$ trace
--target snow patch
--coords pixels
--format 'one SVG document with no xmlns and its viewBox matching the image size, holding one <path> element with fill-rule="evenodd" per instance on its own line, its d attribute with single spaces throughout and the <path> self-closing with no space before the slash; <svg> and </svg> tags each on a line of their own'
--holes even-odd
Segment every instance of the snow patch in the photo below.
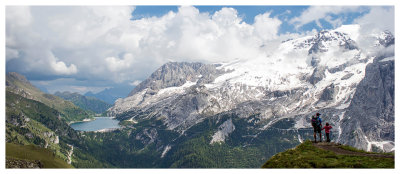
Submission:
<svg viewBox="0 0 400 174">
<path fill-rule="evenodd" d="M 338 124 L 339 122 L 338 131 L 338 138 L 336 139 L 340 140 L 340 139 L 342 132 L 341 124 L 340 124 L 344 117 L 345 111 L 343 112 L 339 115 L 339 119 Z"/>
<path fill-rule="evenodd" d="M 303 141 L 299 133 L 298 135 L 298 139 L 300 143 L 303 143 Z"/>
<path fill-rule="evenodd" d="M 377 147 L 383 151 L 385 152 L 389 152 L 394 151 L 395 147 L 395 142 L 393 141 L 369 141 L 367 137 L 367 136 L 364 135 L 364 137 L 367 143 L 367 151 L 369 151 L 369 153 L 372 149 L 372 145 L 376 146 Z"/>
<path fill-rule="evenodd" d="M 388 57 L 381 60 L 379 62 L 393 61 L 394 61 L 394 56 L 390 57 Z"/>
<path fill-rule="evenodd" d="M 298 120 L 296 122 L 294 126 L 295 129 L 306 128 L 307 123 L 308 123 L 305 119 L 307 118 L 303 117 Z"/>
<path fill-rule="evenodd" d="M 164 158 L 167 153 L 171 148 L 171 146 L 169 145 L 167 145 L 164 150 L 161 156 L 161 158 Z"/>
<path fill-rule="evenodd" d="M 169 95 L 177 93 L 183 93 L 185 89 L 192 86 L 196 84 L 197 80 L 196 82 L 187 81 L 186 83 L 178 87 L 172 87 L 161 89 L 157 94 L 157 96 L 165 95 L 165 94 Z"/>
<path fill-rule="evenodd" d="M 336 107 L 336 109 L 339 109 L 340 110 L 348 108 L 350 106 L 350 102 L 346 103 L 344 103 Z"/>
<path fill-rule="evenodd" d="M 132 116 L 131 118 L 127 120 L 127 121 L 131 122 L 135 124 L 139 123 L 135 120 L 134 119 Z"/>
</svg>

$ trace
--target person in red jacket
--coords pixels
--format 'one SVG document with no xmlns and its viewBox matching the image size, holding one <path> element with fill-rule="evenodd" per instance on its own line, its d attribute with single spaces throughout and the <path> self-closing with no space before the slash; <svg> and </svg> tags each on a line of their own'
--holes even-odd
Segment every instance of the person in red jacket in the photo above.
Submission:
<svg viewBox="0 0 400 174">
<path fill-rule="evenodd" d="M 332 129 L 332 125 L 331 127 L 327 121 L 326 124 L 322 129 L 322 130 L 325 129 L 326 136 L 327 140 L 327 142 L 330 142 L 330 135 L 329 137 L 330 133 L 330 129 Z"/>
</svg>

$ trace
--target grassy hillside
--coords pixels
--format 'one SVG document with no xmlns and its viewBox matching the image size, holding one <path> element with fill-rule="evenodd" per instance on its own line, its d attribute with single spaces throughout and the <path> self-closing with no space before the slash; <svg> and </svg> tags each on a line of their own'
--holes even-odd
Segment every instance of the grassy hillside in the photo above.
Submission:
<svg viewBox="0 0 400 174">
<path fill-rule="evenodd" d="M 6 75 L 6 90 L 22 96 L 26 98 L 41 102 L 48 106 L 57 110 L 63 114 L 63 118 L 67 121 L 80 121 L 86 118 L 93 118 L 94 114 L 84 110 L 75 105 L 71 102 L 54 95 L 44 93 L 34 86 L 30 84 L 30 82 L 23 76 L 17 73 L 11 72 Z"/>
<path fill-rule="evenodd" d="M 50 149 L 52 151 L 59 157 L 65 160 L 67 159 L 66 154 L 69 149 L 66 144 L 61 141 L 63 139 L 69 140 L 78 138 L 78 134 L 71 128 L 68 125 L 63 119 L 59 119 L 62 114 L 56 110 L 49 107 L 37 101 L 28 99 L 8 91 L 6 93 L 6 142 L 12 142 L 17 144 L 26 145 L 33 144 Z"/>
<path fill-rule="evenodd" d="M 36 121 L 58 134 L 69 138 L 76 139 L 78 134 L 64 121 L 60 118 L 64 115 L 58 111 L 54 109 L 49 107 L 43 103 L 32 100 L 26 98 L 8 91 L 6 93 L 6 123 L 16 126 L 24 128 L 29 128 L 29 126 L 23 126 L 26 124 L 32 124 Z M 40 129 L 41 126 L 32 126 L 36 129 Z M 45 129 L 42 130 L 46 131 Z"/>
<path fill-rule="evenodd" d="M 104 112 L 109 108 L 112 106 L 112 105 L 105 102 L 94 97 L 84 96 L 78 93 L 62 92 L 56 92 L 54 95 L 58 96 L 66 100 L 70 101 L 81 108 L 92 111 L 98 114 L 100 114 Z"/>
<path fill-rule="evenodd" d="M 6 159 L 7 163 L 6 167 L 8 168 L 12 167 L 16 167 L 15 165 L 11 165 L 9 164 L 16 163 L 22 163 L 19 161 L 22 161 L 34 163 L 36 162 L 40 164 L 40 167 L 47 168 L 72 168 L 72 166 L 67 163 L 63 160 L 56 156 L 52 152 L 47 149 L 42 148 L 32 145 L 18 145 L 10 143 L 6 143 Z"/>
<path fill-rule="evenodd" d="M 68 160 L 67 154 L 71 151 L 71 145 L 73 145 L 72 164 L 76 167 L 92 168 L 111 167 L 112 166 L 97 159 L 87 152 L 87 142 L 81 140 L 79 134 L 68 125 L 65 120 L 61 119 L 62 113 L 40 102 L 26 98 L 8 91 L 6 93 L 6 141 L 8 145 L 10 143 L 22 145 L 24 147 L 32 146 L 44 148 L 59 159 L 64 161 Z M 27 159 L 13 155 L 12 151 L 10 151 L 10 157 L 7 157 L 7 161 L 10 166 L 27 167 L 35 167 L 39 166 L 38 161 L 30 158 Z M 29 148 L 25 148 L 26 151 L 32 150 L 35 151 L 35 149 Z"/>
<path fill-rule="evenodd" d="M 364 155 L 370 153 L 346 146 L 341 145 L 337 148 L 343 149 L 349 151 L 349 155 L 338 155 L 332 151 L 324 150 L 314 146 L 311 141 L 307 141 L 294 148 L 277 154 L 270 158 L 261 168 L 394 168 L 394 159 L 393 154 L 380 154 L 376 153 L 376 156 L 368 155 Z M 351 154 L 351 152 L 357 152 L 357 155 Z M 384 155 L 387 157 L 380 157 Z"/>
</svg>

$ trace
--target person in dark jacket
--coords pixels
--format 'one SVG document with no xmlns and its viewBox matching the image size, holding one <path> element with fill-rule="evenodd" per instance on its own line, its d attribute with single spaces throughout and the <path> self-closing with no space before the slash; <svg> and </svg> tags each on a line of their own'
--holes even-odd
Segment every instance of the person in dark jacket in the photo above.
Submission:
<svg viewBox="0 0 400 174">
<path fill-rule="evenodd" d="M 320 114 L 318 113 L 317 112 L 315 116 L 312 116 L 311 123 L 313 127 L 314 131 L 314 140 L 315 144 L 317 142 L 316 139 L 316 135 L 317 131 L 319 133 L 320 141 L 321 143 L 322 141 L 322 137 L 321 133 L 322 125 L 322 121 L 320 117 L 319 118 Z"/>
</svg>

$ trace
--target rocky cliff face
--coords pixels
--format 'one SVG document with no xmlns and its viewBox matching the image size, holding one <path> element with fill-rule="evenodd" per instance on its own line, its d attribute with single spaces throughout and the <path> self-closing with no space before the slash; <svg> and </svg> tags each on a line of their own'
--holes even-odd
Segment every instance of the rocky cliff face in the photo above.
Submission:
<svg viewBox="0 0 400 174">
<path fill-rule="evenodd" d="M 373 144 L 382 149 L 379 143 L 388 142 L 393 145 L 394 137 L 393 123 L 394 113 L 393 100 L 394 86 L 390 87 L 393 82 L 393 76 L 384 73 L 393 73 L 394 66 L 390 66 L 390 62 L 395 62 L 386 55 L 379 59 L 360 50 L 353 38 L 358 26 L 347 26 L 336 30 L 323 31 L 316 35 L 283 42 L 274 53 L 266 57 L 260 57 L 249 60 L 239 60 L 218 65 L 207 65 L 199 63 L 169 63 L 161 67 L 132 91 L 129 97 L 117 101 L 113 107 L 108 110 L 108 114 L 122 120 L 139 120 L 154 119 L 161 120 L 168 130 L 176 131 L 182 134 L 191 127 L 208 118 L 223 114 L 233 115 L 253 125 L 254 132 L 251 136 L 256 137 L 264 132 L 273 130 L 276 124 L 283 125 L 285 130 L 294 131 L 296 139 L 300 142 L 304 139 L 312 138 L 307 134 L 302 133 L 298 130 L 311 128 L 309 117 L 317 112 L 323 113 L 323 121 L 331 123 L 334 127 L 333 133 L 333 140 L 351 144 L 357 147 L 367 149 Z M 219 142 L 240 131 L 234 122 L 214 131 L 215 142 Z M 377 38 L 377 43 L 392 43 L 391 36 L 387 32 L 385 36 Z M 359 139 L 352 140 L 354 131 L 358 131 Z M 382 84 L 369 85 L 379 79 Z M 390 47 L 386 44 L 382 44 L 377 47 Z M 367 117 L 375 118 L 363 122 Z M 376 101 L 380 104 L 371 107 Z M 357 112 L 359 116 L 352 116 Z"/>
<path fill-rule="evenodd" d="M 389 58 L 384 59 L 380 58 L 376 58 L 374 62 L 370 64 L 366 67 L 366 72 L 365 77 L 359 84 L 350 105 L 347 109 L 345 115 L 345 119 L 340 123 L 343 128 L 340 141 L 340 142 L 365 149 L 370 150 L 377 147 L 385 151 L 392 151 L 394 147 L 394 58 Z"/>
</svg>

